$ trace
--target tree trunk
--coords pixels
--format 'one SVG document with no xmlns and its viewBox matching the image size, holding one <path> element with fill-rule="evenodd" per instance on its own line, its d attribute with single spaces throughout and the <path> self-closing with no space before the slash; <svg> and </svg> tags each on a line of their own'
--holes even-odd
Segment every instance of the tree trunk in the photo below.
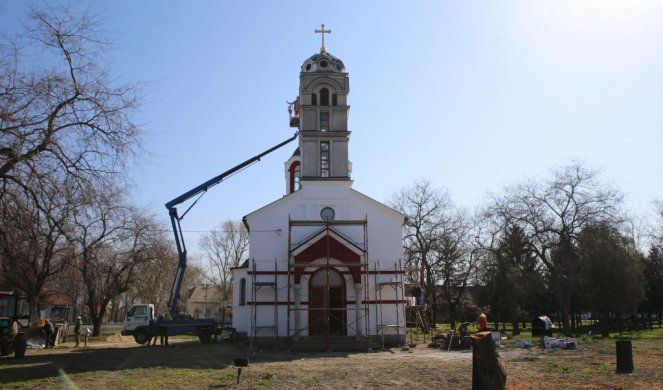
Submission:
<svg viewBox="0 0 663 390">
<path fill-rule="evenodd" d="M 472 390 L 498 390 L 505 389 L 507 375 L 506 370 L 495 348 L 495 344 L 491 337 L 491 332 L 481 332 L 472 336 L 472 348 L 473 352 L 472 361 Z"/>
<path fill-rule="evenodd" d="M 569 336 L 571 335 L 571 330 L 569 318 L 569 306 L 570 306 L 566 301 L 562 303 L 561 308 L 561 312 L 562 330 L 564 334 L 564 335 Z"/>
</svg>

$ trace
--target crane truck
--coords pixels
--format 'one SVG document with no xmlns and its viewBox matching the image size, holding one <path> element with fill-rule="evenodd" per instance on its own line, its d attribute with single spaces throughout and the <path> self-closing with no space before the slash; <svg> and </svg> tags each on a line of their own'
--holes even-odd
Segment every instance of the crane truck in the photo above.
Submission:
<svg viewBox="0 0 663 390">
<path fill-rule="evenodd" d="M 293 136 L 211 179 L 177 197 L 165 204 L 169 214 L 174 235 L 178 256 L 178 265 L 173 282 L 167 306 L 169 318 L 163 319 L 155 318 L 155 309 L 153 304 L 135 304 L 128 310 L 124 323 L 123 335 L 133 335 L 136 342 L 142 344 L 149 342 L 150 334 L 149 321 L 156 321 L 158 327 L 165 330 L 168 335 L 189 334 L 197 335 L 200 341 L 204 343 L 209 343 L 215 335 L 219 333 L 220 324 L 214 319 L 194 319 L 187 315 L 180 314 L 177 306 L 180 296 L 180 291 L 187 264 L 187 252 L 181 227 L 181 221 L 205 192 L 231 175 L 251 165 L 267 155 L 293 141 L 298 137 L 298 130 Z M 180 217 L 176 206 L 195 197 L 199 196 L 185 211 Z"/>
</svg>

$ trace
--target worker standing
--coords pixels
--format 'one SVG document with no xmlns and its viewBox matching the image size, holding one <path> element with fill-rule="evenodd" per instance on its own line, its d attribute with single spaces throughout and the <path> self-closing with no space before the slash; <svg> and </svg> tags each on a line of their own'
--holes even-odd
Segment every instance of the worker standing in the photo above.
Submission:
<svg viewBox="0 0 663 390">
<path fill-rule="evenodd" d="M 74 328 L 75 340 L 75 347 L 79 347 L 80 342 L 82 326 L 82 319 L 79 315 L 76 320 Z"/>
<path fill-rule="evenodd" d="M 163 346 L 169 346 L 168 337 L 168 328 L 165 326 L 161 326 L 159 327 L 160 339 L 160 345 Z"/>
<path fill-rule="evenodd" d="M 480 308 L 479 310 L 479 315 L 476 324 L 478 328 L 479 331 L 488 331 L 488 322 L 487 317 Z"/>
<path fill-rule="evenodd" d="M 51 323 L 49 319 L 45 319 L 44 324 L 42 330 L 45 336 L 45 346 L 44 348 L 49 348 L 49 344 L 53 349 L 54 345 L 53 335 L 55 331 L 52 323 Z"/>
<path fill-rule="evenodd" d="M 415 304 L 416 306 L 420 306 L 424 305 L 423 295 L 423 291 L 419 285 L 415 285 L 412 291 L 413 295 L 415 299 Z"/>
<path fill-rule="evenodd" d="M 160 333 L 160 329 L 159 325 L 163 318 L 163 315 L 159 314 L 156 319 L 155 321 L 150 322 L 150 332 L 152 345 L 155 346 Z M 147 342 L 148 346 L 150 345 L 150 341 Z"/>
</svg>

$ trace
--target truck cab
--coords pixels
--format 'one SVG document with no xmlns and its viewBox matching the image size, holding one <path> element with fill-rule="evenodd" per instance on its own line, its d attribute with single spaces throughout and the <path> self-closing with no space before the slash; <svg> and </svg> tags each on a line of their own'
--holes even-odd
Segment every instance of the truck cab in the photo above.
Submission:
<svg viewBox="0 0 663 390">
<path fill-rule="evenodd" d="M 150 321 L 156 321 L 154 309 L 154 304 L 135 304 L 129 309 L 123 322 L 124 327 L 121 333 L 127 336 L 133 335 L 135 340 L 139 344 L 143 344 L 150 341 Z"/>
</svg>

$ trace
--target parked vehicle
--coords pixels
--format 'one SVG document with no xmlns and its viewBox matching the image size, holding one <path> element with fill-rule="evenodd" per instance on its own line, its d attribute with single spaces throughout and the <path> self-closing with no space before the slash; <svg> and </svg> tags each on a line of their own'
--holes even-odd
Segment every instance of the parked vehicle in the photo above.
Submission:
<svg viewBox="0 0 663 390">
<path fill-rule="evenodd" d="M 149 341 L 151 336 L 150 321 L 154 321 L 156 325 L 156 329 L 164 329 L 168 335 L 175 335 L 188 334 L 197 335 L 199 339 L 202 343 L 208 343 L 212 341 L 212 336 L 218 333 L 218 329 L 221 325 L 214 319 L 194 319 L 189 316 L 181 315 L 173 319 L 160 319 L 156 317 L 153 304 L 134 304 L 128 311 L 124 323 L 123 335 L 132 335 L 138 344 L 144 344 Z"/>
<path fill-rule="evenodd" d="M 13 354 L 16 358 L 22 358 L 25 354 L 27 346 L 27 338 L 23 329 L 28 328 L 30 324 L 29 306 L 26 299 L 18 296 L 13 291 L 0 291 L 0 356 L 4 356 Z"/>
</svg>

